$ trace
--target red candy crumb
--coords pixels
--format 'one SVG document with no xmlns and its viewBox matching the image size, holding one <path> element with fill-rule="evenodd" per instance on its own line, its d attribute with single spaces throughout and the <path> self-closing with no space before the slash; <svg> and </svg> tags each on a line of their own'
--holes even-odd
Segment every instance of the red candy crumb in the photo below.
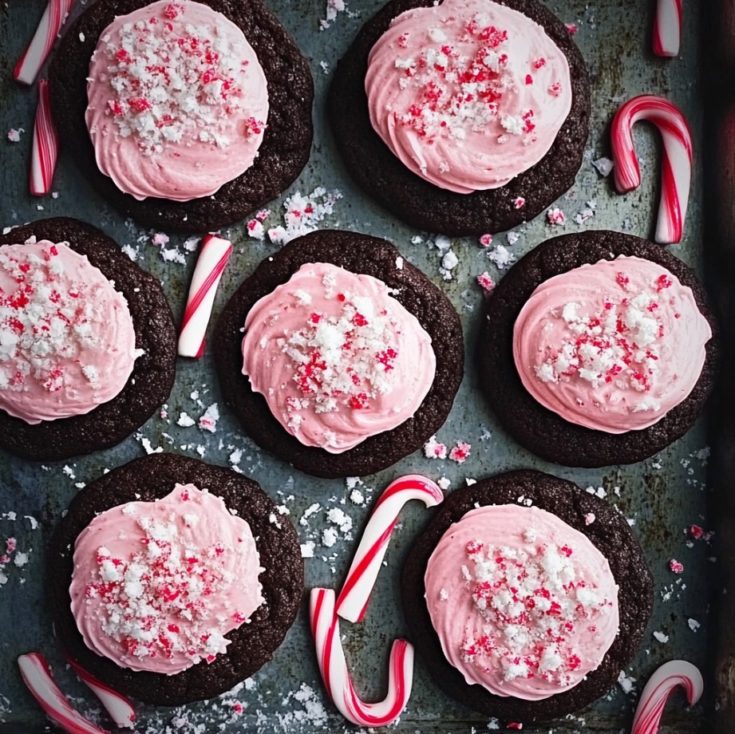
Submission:
<svg viewBox="0 0 735 734">
<path fill-rule="evenodd" d="M 684 569 L 684 565 L 676 559 L 671 559 L 668 564 L 671 571 L 677 575 L 683 573 Z"/>
<path fill-rule="evenodd" d="M 464 442 L 459 442 L 449 451 L 449 459 L 459 464 L 464 463 L 470 455 L 471 449 L 471 444 Z"/>
<path fill-rule="evenodd" d="M 518 196 L 514 199 L 513 203 L 514 209 L 518 210 L 524 207 L 526 203 L 526 199 L 523 197 Z"/>
<path fill-rule="evenodd" d="M 487 271 L 486 271 L 476 277 L 478 285 L 486 292 L 491 292 L 495 287 L 495 283 Z"/>
<path fill-rule="evenodd" d="M 490 247 L 493 241 L 493 237 L 492 234 L 484 234 L 480 236 L 479 241 L 480 245 L 485 248 Z"/>
</svg>

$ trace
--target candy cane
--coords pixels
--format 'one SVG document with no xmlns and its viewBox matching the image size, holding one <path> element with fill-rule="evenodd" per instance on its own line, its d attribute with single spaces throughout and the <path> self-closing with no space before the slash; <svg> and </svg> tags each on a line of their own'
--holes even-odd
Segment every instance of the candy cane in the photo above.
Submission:
<svg viewBox="0 0 735 734">
<path fill-rule="evenodd" d="M 632 126 L 640 120 L 648 120 L 658 128 L 662 135 L 664 149 L 662 166 L 661 196 L 655 237 L 657 242 L 664 244 L 679 243 L 682 238 L 690 186 L 693 150 L 691 133 L 687 122 L 680 109 L 664 98 L 651 95 L 643 95 L 634 98 L 622 105 L 614 117 L 611 129 L 615 184 L 618 191 L 624 193 L 637 188 L 641 182 L 640 169 L 633 142 Z"/>
<path fill-rule="evenodd" d="M 117 727 L 134 729 L 135 725 L 136 714 L 132 704 L 129 699 L 112 689 L 83 668 L 74 660 L 67 658 L 70 665 L 77 675 L 93 692 L 100 701 Z"/>
<path fill-rule="evenodd" d="M 183 316 L 178 344 L 178 353 L 182 356 L 200 358 L 204 352 L 206 330 L 210 318 L 215 296 L 222 274 L 233 251 L 232 244 L 227 240 L 212 234 L 207 234 L 202 241 L 198 258 L 190 286 L 186 308 Z"/>
<path fill-rule="evenodd" d="M 653 50 L 656 55 L 663 57 L 674 57 L 678 55 L 680 46 L 682 21 L 682 0 L 657 0 L 657 5 L 653 28 Z"/>
<path fill-rule="evenodd" d="M 336 614 L 352 623 L 361 621 L 364 617 L 371 592 L 377 578 L 392 533 L 397 523 L 398 515 L 404 504 L 411 500 L 420 500 L 428 507 L 435 506 L 443 500 L 442 491 L 434 482 L 420 475 L 409 475 L 393 481 L 381 495 L 374 508 L 366 526 L 336 604 Z"/>
<path fill-rule="evenodd" d="M 54 681 L 47 661 L 41 653 L 31 652 L 18 657 L 18 664 L 22 680 L 49 718 L 56 723 L 68 734 L 109 734 L 106 730 L 99 727 L 84 717 L 74 709 L 69 701 Z"/>
<path fill-rule="evenodd" d="M 333 590 L 315 587 L 310 594 L 310 615 L 312 632 L 315 642 L 319 667 L 327 692 L 337 708 L 344 717 L 357 726 L 372 727 L 388 726 L 400 716 L 410 697 L 412 685 L 414 654 L 413 646 L 405 640 L 394 640 L 389 659 L 388 692 L 384 700 L 376 703 L 364 703 L 357 693 L 347 667 L 340 636 L 339 619 L 335 612 L 335 595 Z"/>
<path fill-rule="evenodd" d="M 703 680 L 700 671 L 692 664 L 683 660 L 674 660 L 664 664 L 654 672 L 644 688 L 637 707 L 632 727 L 632 734 L 657 734 L 665 705 L 672 691 L 680 685 L 684 688 L 689 705 L 694 705 L 701 698 L 703 691 Z"/>
<path fill-rule="evenodd" d="M 52 186 L 58 155 L 58 137 L 51 114 L 48 84 L 47 80 L 40 80 L 38 87 L 38 103 L 33 134 L 32 145 L 29 184 L 30 193 L 35 196 L 43 196 L 49 193 Z"/>
<path fill-rule="evenodd" d="M 50 52 L 65 20 L 75 0 L 49 0 L 48 4 L 32 39 L 25 51 L 14 67 L 13 76 L 16 81 L 30 86 L 34 81 Z"/>
</svg>

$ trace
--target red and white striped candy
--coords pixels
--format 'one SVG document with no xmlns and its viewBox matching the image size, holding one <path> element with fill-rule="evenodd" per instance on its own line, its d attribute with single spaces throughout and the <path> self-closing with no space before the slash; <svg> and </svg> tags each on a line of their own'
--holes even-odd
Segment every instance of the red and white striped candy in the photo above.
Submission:
<svg viewBox="0 0 735 734">
<path fill-rule="evenodd" d="M 692 664 L 683 660 L 673 660 L 662 665 L 651 677 L 644 688 L 637 707 L 632 727 L 632 734 L 656 734 L 659 730 L 659 726 L 665 706 L 669 696 L 674 689 L 680 686 L 684 688 L 689 705 L 694 705 L 701 698 L 703 691 L 703 680 L 700 671 Z"/>
<path fill-rule="evenodd" d="M 693 150 L 691 131 L 681 110 L 666 99 L 651 95 L 641 95 L 630 100 L 621 106 L 613 120 L 611 129 L 615 184 L 618 191 L 624 193 L 637 188 L 641 182 L 639 163 L 635 152 L 632 133 L 633 124 L 641 120 L 647 120 L 658 128 L 662 136 L 664 148 L 662 166 L 661 193 L 655 237 L 656 241 L 663 244 L 679 243 L 683 235 L 683 226 L 686 215 L 691 177 Z"/>
<path fill-rule="evenodd" d="M 420 475 L 409 475 L 400 478 L 391 483 L 381 495 L 374 508 L 366 526 L 336 604 L 336 613 L 341 617 L 354 623 L 363 620 L 370 595 L 378 575 L 392 533 L 397 523 L 399 513 L 404 505 L 411 500 L 420 500 L 428 507 L 435 506 L 443 500 L 442 491 L 434 482 Z"/>
<path fill-rule="evenodd" d="M 29 181 L 30 193 L 35 196 L 43 196 L 48 194 L 51 190 L 57 162 L 59 145 L 58 137 L 51 114 L 48 84 L 47 80 L 40 80 L 38 86 L 38 102 L 33 133 Z"/>
<path fill-rule="evenodd" d="M 200 358 L 204 352 L 206 330 L 210 318 L 215 296 L 221 277 L 233 250 L 232 243 L 211 233 L 203 238 L 191 283 L 186 308 L 183 316 L 178 344 L 178 354 L 182 356 Z"/>
<path fill-rule="evenodd" d="M 125 696 L 112 689 L 83 668 L 74 660 L 67 658 L 70 665 L 77 675 L 93 692 L 102 704 L 117 727 L 135 729 L 136 714 L 132 704 Z"/>
<path fill-rule="evenodd" d="M 13 76 L 18 82 L 28 85 L 32 84 L 46 60 L 57 38 L 61 28 L 75 0 L 49 0 L 40 22 L 30 43 L 14 67 Z"/>
<path fill-rule="evenodd" d="M 653 36 L 652 41 L 654 54 L 661 57 L 674 57 L 678 55 L 680 47 L 682 22 L 682 0 L 657 0 L 657 5 L 653 28 Z"/>
<path fill-rule="evenodd" d="M 310 615 L 312 631 L 315 642 L 319 668 L 328 694 L 341 714 L 356 726 L 371 727 L 387 726 L 397 719 L 405 708 L 410 696 L 412 687 L 414 653 L 413 646 L 405 640 L 394 640 L 389 659 L 388 692 L 384 700 L 374 703 L 364 703 L 356 691 L 348 669 L 341 642 L 338 616 L 335 612 L 335 597 L 333 589 L 314 588 L 310 596 Z"/>
<path fill-rule="evenodd" d="M 31 652 L 18 657 L 18 664 L 22 680 L 49 718 L 57 724 L 68 734 L 109 734 L 106 730 L 101 728 L 81 715 L 72 705 L 54 681 L 47 661 L 41 653 Z"/>
</svg>

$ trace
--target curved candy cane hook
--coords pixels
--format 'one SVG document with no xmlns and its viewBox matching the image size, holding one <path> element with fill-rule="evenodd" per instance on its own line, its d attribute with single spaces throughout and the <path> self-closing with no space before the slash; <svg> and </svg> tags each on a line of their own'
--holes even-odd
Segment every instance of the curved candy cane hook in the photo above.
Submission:
<svg viewBox="0 0 735 734">
<path fill-rule="evenodd" d="M 680 46 L 683 10 L 682 5 L 682 0 L 657 0 L 656 12 L 653 27 L 653 35 L 652 39 L 653 51 L 657 56 L 670 58 L 678 55 Z"/>
<path fill-rule="evenodd" d="M 632 734 L 654 734 L 658 732 L 660 723 L 666 703 L 671 693 L 679 686 L 684 688 L 689 704 L 693 705 L 700 699 L 703 692 L 703 681 L 700 671 L 692 664 L 683 660 L 674 660 L 666 663 L 656 670 L 647 683 L 642 692 L 635 715 L 632 728 Z"/>
<path fill-rule="evenodd" d="M 657 242 L 664 244 L 679 243 L 682 238 L 690 187 L 693 149 L 691 133 L 687 122 L 681 110 L 666 99 L 651 95 L 641 95 L 630 100 L 622 105 L 613 119 L 611 129 L 615 184 L 618 191 L 624 193 L 638 187 L 641 182 L 639 163 L 635 152 L 632 134 L 632 125 L 641 120 L 647 120 L 656 126 L 662 135 L 664 150 L 662 164 L 661 194 L 655 238 Z"/>
</svg>

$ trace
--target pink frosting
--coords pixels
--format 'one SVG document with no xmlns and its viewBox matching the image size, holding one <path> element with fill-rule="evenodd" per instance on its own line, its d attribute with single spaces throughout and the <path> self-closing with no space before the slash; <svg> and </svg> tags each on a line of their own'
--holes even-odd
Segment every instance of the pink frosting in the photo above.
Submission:
<svg viewBox="0 0 735 734">
<path fill-rule="evenodd" d="M 540 25 L 518 11 L 487 0 L 444 0 L 441 4 L 410 10 L 398 15 L 370 51 L 365 84 L 372 127 L 407 168 L 438 187 L 462 194 L 501 187 L 537 163 L 549 151 L 571 108 L 572 92 L 568 60 Z"/>
<path fill-rule="evenodd" d="M 662 266 L 640 258 L 620 256 L 616 259 L 585 265 L 549 279 L 538 286 L 524 306 L 515 322 L 513 346 L 515 364 L 524 386 L 537 401 L 569 422 L 609 433 L 620 433 L 652 426 L 688 396 L 698 380 L 706 357 L 705 346 L 712 334 L 709 324 L 697 307 L 692 291 Z"/>
<path fill-rule="evenodd" d="M 248 522 L 230 513 L 222 499 L 192 485 L 177 485 L 169 495 L 154 502 L 131 502 L 111 508 L 97 516 L 79 535 L 75 543 L 70 591 L 72 612 L 87 648 L 126 669 L 174 675 L 202 661 L 212 662 L 231 643 L 224 635 L 244 624 L 263 602 L 262 588 L 258 578 L 261 571 L 258 550 Z"/>
<path fill-rule="evenodd" d="M 244 173 L 254 162 L 263 139 L 269 109 L 266 78 L 255 53 L 240 28 L 223 15 L 200 3 L 159 1 L 117 18 L 103 31 L 90 63 L 86 120 L 99 169 L 113 180 L 118 188 L 140 200 L 151 196 L 184 202 L 213 194 L 225 183 Z"/>
<path fill-rule="evenodd" d="M 45 241 L 0 246 L 0 408 L 13 416 L 33 424 L 87 413 L 120 393 L 131 375 L 136 357 L 134 325 L 125 298 L 99 269 L 64 243 Z"/>
<path fill-rule="evenodd" d="M 552 514 L 538 508 L 514 505 L 486 506 L 468 512 L 445 532 L 428 561 L 425 577 L 426 605 L 447 660 L 462 674 L 469 685 L 479 684 L 495 695 L 538 701 L 573 688 L 601 663 L 617 634 L 619 625 L 618 590 L 608 562 L 588 538 Z"/>
<path fill-rule="evenodd" d="M 336 454 L 349 450 L 370 436 L 393 429 L 411 417 L 418 409 L 433 383 L 436 361 L 429 336 L 414 316 L 392 297 L 386 283 L 367 275 L 358 275 L 330 264 L 310 263 L 302 266 L 289 280 L 258 301 L 248 313 L 242 346 L 244 374 L 249 377 L 253 390 L 263 394 L 273 415 L 287 431 L 306 446 L 317 446 Z"/>
</svg>

